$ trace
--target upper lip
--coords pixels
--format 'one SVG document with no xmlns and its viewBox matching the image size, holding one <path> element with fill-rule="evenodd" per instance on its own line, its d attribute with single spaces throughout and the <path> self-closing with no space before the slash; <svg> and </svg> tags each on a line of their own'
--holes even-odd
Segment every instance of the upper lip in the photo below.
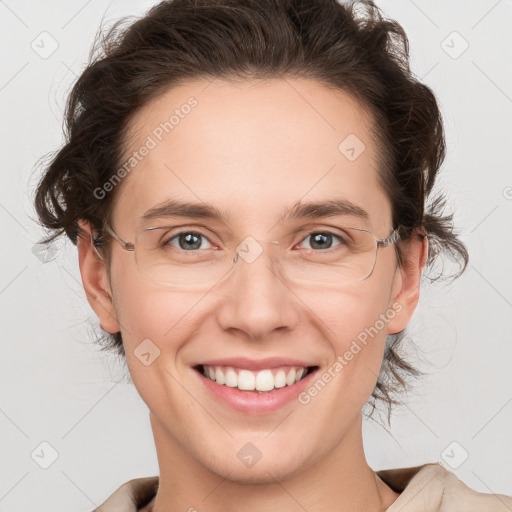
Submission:
<svg viewBox="0 0 512 512">
<path fill-rule="evenodd" d="M 206 361 L 201 361 L 191 366 L 207 365 L 205 366 L 229 366 L 251 370 L 271 369 L 283 366 L 290 366 L 307 367 L 315 366 L 317 365 L 297 359 L 282 357 L 272 357 L 260 359 L 251 359 L 244 357 L 232 358 L 214 359 Z"/>
</svg>

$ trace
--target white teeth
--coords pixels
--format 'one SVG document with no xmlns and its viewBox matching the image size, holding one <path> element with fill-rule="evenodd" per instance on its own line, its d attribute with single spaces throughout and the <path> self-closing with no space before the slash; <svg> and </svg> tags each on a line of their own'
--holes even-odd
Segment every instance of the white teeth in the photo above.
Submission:
<svg viewBox="0 0 512 512">
<path fill-rule="evenodd" d="M 274 378 L 274 384 L 276 388 L 281 388 L 285 386 L 286 386 L 286 374 L 283 370 L 279 370 L 276 374 Z"/>
<path fill-rule="evenodd" d="M 225 384 L 225 379 L 224 374 L 220 368 L 218 366 L 215 371 L 215 381 L 219 384 Z"/>
<path fill-rule="evenodd" d="M 277 370 L 266 369 L 254 372 L 246 369 L 236 369 L 232 367 L 208 366 L 203 366 L 203 374 L 211 380 L 215 381 L 219 384 L 246 391 L 254 391 L 267 392 L 271 391 L 275 388 L 281 388 L 286 386 L 290 386 L 302 379 L 307 371 L 305 367 L 284 367 Z"/>
<path fill-rule="evenodd" d="M 255 385 L 255 380 L 256 380 L 254 375 L 251 371 L 247 370 L 240 370 L 238 377 L 238 388 L 241 390 L 254 390 L 256 386 Z"/>
<path fill-rule="evenodd" d="M 293 367 L 287 375 L 286 380 L 287 385 L 292 385 L 294 382 L 295 384 L 296 375 L 296 371 Z"/>
<path fill-rule="evenodd" d="M 269 391 L 275 388 L 274 382 L 274 378 L 272 374 L 271 370 L 264 370 L 257 373 L 256 379 L 256 384 L 255 386 L 258 391 Z"/>
<path fill-rule="evenodd" d="M 307 369 L 303 368 L 298 371 L 297 371 L 296 375 L 295 382 L 298 382 L 302 377 L 306 370 Z"/>
<path fill-rule="evenodd" d="M 237 376 L 234 370 L 230 368 L 226 371 L 225 376 L 225 385 L 229 387 L 237 387 Z"/>
</svg>

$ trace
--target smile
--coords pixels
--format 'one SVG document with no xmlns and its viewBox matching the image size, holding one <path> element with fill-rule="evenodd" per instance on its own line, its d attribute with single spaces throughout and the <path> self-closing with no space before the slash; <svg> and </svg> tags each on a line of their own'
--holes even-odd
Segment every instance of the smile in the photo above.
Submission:
<svg viewBox="0 0 512 512">
<path fill-rule="evenodd" d="M 291 386 L 306 377 L 315 367 L 293 367 L 286 366 L 275 368 L 256 371 L 228 366 L 217 366 L 199 365 L 198 370 L 206 377 L 218 384 L 233 388 L 237 388 L 242 391 L 250 391 L 269 392 L 287 386 Z"/>
</svg>

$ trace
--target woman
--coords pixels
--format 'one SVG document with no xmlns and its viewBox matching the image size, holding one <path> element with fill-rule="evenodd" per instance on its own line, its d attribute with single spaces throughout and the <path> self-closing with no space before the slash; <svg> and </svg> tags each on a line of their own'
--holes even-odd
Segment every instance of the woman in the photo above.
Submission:
<svg viewBox="0 0 512 512">
<path fill-rule="evenodd" d="M 118 25 L 104 38 L 104 47 L 79 78 L 71 94 L 67 112 L 68 141 L 48 167 L 34 198 L 41 223 L 56 232 L 48 241 L 64 232 L 78 247 L 81 276 L 86 295 L 113 350 L 125 356 L 133 383 L 148 407 L 159 463 L 159 476 L 131 480 L 113 493 L 97 511 L 351 510 L 505 510 L 512 507 L 512 497 L 475 492 L 437 462 L 407 468 L 373 471 L 366 461 L 362 439 L 362 410 L 369 399 L 390 405 L 414 370 L 397 352 L 419 299 L 420 279 L 442 250 L 457 257 L 464 271 L 468 258 L 464 245 L 452 231 L 451 216 L 442 216 L 443 197 L 430 197 L 445 151 L 442 119 L 432 90 L 415 80 L 409 72 L 407 38 L 398 23 L 384 19 L 370 0 L 348 7 L 334 1 L 206 1 L 178 0 L 159 4 L 131 26 Z"/>
</svg>

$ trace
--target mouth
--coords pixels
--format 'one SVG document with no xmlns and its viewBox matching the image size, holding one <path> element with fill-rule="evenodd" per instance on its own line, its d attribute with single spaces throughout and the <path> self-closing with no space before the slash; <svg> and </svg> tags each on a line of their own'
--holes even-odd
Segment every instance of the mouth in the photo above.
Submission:
<svg viewBox="0 0 512 512">
<path fill-rule="evenodd" d="M 254 394 L 262 394 L 275 393 L 284 388 L 291 388 L 308 377 L 319 369 L 319 366 L 309 366 L 305 367 L 297 366 L 283 366 L 279 367 L 262 369 L 255 371 L 231 366 L 209 365 L 198 364 L 193 367 L 202 377 L 222 387 Z"/>
</svg>

